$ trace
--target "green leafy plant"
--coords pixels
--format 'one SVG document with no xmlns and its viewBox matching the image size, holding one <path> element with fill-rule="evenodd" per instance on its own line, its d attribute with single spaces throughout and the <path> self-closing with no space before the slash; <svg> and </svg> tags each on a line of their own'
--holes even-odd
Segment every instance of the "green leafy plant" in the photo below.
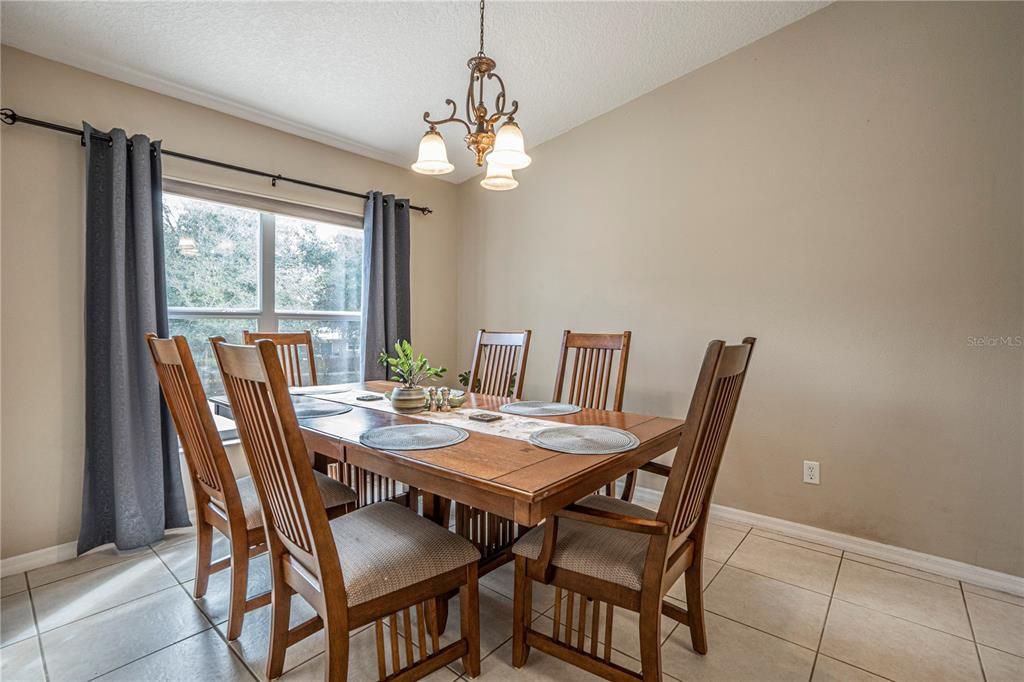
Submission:
<svg viewBox="0 0 1024 682">
<path fill-rule="evenodd" d="M 410 342 L 406 340 L 400 340 L 394 345 L 395 357 L 390 356 L 386 350 L 381 351 L 378 361 L 391 375 L 391 380 L 401 382 L 404 388 L 415 388 L 428 379 L 437 379 L 443 377 L 447 370 L 443 367 L 432 367 L 429 362 L 422 353 L 415 354 Z"/>
</svg>

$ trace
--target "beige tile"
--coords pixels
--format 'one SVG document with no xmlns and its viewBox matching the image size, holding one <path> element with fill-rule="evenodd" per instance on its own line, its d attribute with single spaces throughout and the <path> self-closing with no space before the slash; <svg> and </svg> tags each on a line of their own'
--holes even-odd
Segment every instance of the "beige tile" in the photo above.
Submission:
<svg viewBox="0 0 1024 682">
<path fill-rule="evenodd" d="M 831 594 L 840 559 L 820 552 L 750 534 L 737 549 L 727 564 L 827 595 Z"/>
<path fill-rule="evenodd" d="M 0 679 L 9 682 L 44 682 L 45 678 L 38 638 L 33 637 L 3 648 L 0 652 Z"/>
<path fill-rule="evenodd" d="M 678 627 L 662 648 L 663 668 L 667 673 L 683 680 L 719 681 L 723 682 L 775 680 L 808 680 L 814 660 L 814 652 L 781 639 L 710 613 L 706 617 L 708 653 L 702 656 L 693 651 L 688 627 Z"/>
<path fill-rule="evenodd" d="M 43 634 L 41 640 L 48 673 L 51 679 L 66 682 L 91 679 L 210 628 L 210 624 L 178 585 L 176 585 L 165 590 L 91 616 Z"/>
<path fill-rule="evenodd" d="M 614 649 L 630 658 L 640 660 L 639 614 L 617 606 L 614 610 L 613 619 L 612 645 Z M 553 612 L 534 619 L 533 628 L 551 637 L 554 623 Z M 662 615 L 661 622 L 661 638 L 663 643 L 673 632 L 679 623 Z M 591 640 L 590 636 L 593 602 L 589 602 L 587 608 L 584 646 L 589 650 Z M 605 641 L 605 624 L 607 605 L 602 603 L 599 625 L 598 641 L 602 646 Z M 573 632 L 579 632 L 579 603 L 577 594 L 573 606 Z M 563 606 L 560 626 L 559 641 L 564 640 L 565 608 Z M 572 638 L 573 644 L 578 640 L 575 634 Z"/>
<path fill-rule="evenodd" d="M 104 567 L 32 589 L 38 623 L 41 633 L 104 610 L 175 585 L 174 578 L 157 556 L 150 552 L 149 556 Z"/>
<path fill-rule="evenodd" d="M 967 592 L 980 595 L 1018 605 L 1019 606 L 1024 606 L 1024 596 L 1015 595 L 963 582 L 963 589 Z"/>
<path fill-rule="evenodd" d="M 704 557 L 721 563 L 725 562 L 741 543 L 746 535 L 746 532 L 713 523 L 709 523 L 704 549 Z"/>
<path fill-rule="evenodd" d="M 177 529 L 170 529 L 165 531 L 164 539 L 149 546 L 155 550 L 163 549 L 173 545 L 188 541 L 194 541 L 196 531 L 194 526 Z M 215 537 L 220 533 L 215 532 Z"/>
<path fill-rule="evenodd" d="M 1019 656 L 1024 656 L 1024 607 L 1019 606 L 974 594 L 968 592 L 965 596 L 970 615 L 975 637 L 979 644 L 983 644 Z"/>
<path fill-rule="evenodd" d="M 974 643 L 952 635 L 843 601 L 833 600 L 829 613 L 821 646 L 820 653 L 893 680 L 942 680 L 949 682 L 956 680 L 981 680 L 982 676 Z"/>
<path fill-rule="evenodd" d="M 758 536 L 818 551 L 838 557 L 842 556 L 842 550 L 818 543 L 803 540 L 771 531 L 755 527 L 752 529 L 751 533 Z"/>
<path fill-rule="evenodd" d="M 510 599 L 514 599 L 514 562 L 509 562 L 492 571 L 479 579 L 480 585 L 488 588 Z M 532 608 L 540 614 L 552 609 L 554 596 L 554 587 L 534 581 L 532 585 Z"/>
<path fill-rule="evenodd" d="M 705 610 L 721 615 L 811 649 L 817 649 L 829 604 L 827 596 L 726 565 L 705 593 Z"/>
<path fill-rule="evenodd" d="M 715 578 L 723 566 L 721 563 L 705 558 L 702 563 L 702 580 L 703 588 L 706 590 L 708 586 Z M 674 599 L 684 604 L 686 603 L 685 583 L 684 579 L 681 575 L 680 577 L 668 592 L 666 596 Z"/>
<path fill-rule="evenodd" d="M 812 682 L 884 682 L 884 678 L 823 655 L 819 655 L 816 661 L 812 678 Z"/>
<path fill-rule="evenodd" d="M 710 522 L 716 525 L 732 529 L 744 533 L 746 533 L 752 529 L 753 526 L 739 523 L 718 517 L 712 512 Z"/>
<path fill-rule="evenodd" d="M 853 553 L 848 552 L 844 555 L 844 559 L 883 568 L 910 576 L 916 577 L 959 589 L 959 582 L 956 580 L 928 572 L 904 566 L 898 564 Z"/>
<path fill-rule="evenodd" d="M 3 577 L 0 581 L 0 598 L 15 594 L 27 590 L 27 581 L 25 573 L 19 573 Z"/>
<path fill-rule="evenodd" d="M 36 629 L 29 592 L 25 591 L 0 599 L 0 646 L 4 647 L 32 636 L 36 635 Z"/>
<path fill-rule="evenodd" d="M 979 646 L 979 653 L 985 673 L 987 682 L 1019 682 L 1024 679 L 1024 658 L 1016 656 L 984 646 Z"/>
<path fill-rule="evenodd" d="M 152 550 L 147 547 L 121 552 L 110 546 L 103 548 L 97 549 L 76 558 L 27 572 L 27 579 L 30 587 L 35 588 L 53 582 L 99 568 L 133 559 L 152 555 Z"/>
<path fill-rule="evenodd" d="M 247 613 L 240 637 L 230 644 L 249 668 L 262 678 L 265 672 L 268 649 L 271 610 L 269 605 Z M 312 658 L 324 650 L 324 630 L 320 631 L 288 648 L 285 659 L 284 673 L 296 667 Z M 293 595 L 289 623 L 292 628 L 316 615 L 314 611 L 299 595 Z M 226 621 L 216 625 L 221 635 L 226 635 Z"/>
<path fill-rule="evenodd" d="M 195 600 L 196 605 L 202 609 L 213 623 L 219 624 L 227 620 L 230 601 L 230 592 L 231 570 L 227 569 L 214 574 L 210 577 L 206 593 L 202 598 Z M 247 587 L 247 597 L 252 598 L 271 590 L 272 580 L 268 554 L 262 554 L 250 559 Z M 193 594 L 194 580 L 182 584 L 189 595 Z"/>
<path fill-rule="evenodd" d="M 961 590 L 885 569 L 843 559 L 834 597 L 968 639 L 972 638 Z"/>
<path fill-rule="evenodd" d="M 181 680 L 216 680 L 220 682 L 252 682 L 254 678 L 215 630 L 209 629 L 99 677 L 105 682 L 121 681 L 128 682 L 175 682 Z"/>
<path fill-rule="evenodd" d="M 349 638 L 349 662 L 346 679 L 350 682 L 369 682 L 378 680 L 377 657 L 375 634 L 373 628 L 361 630 Z M 321 682 L 324 678 L 325 657 L 323 653 L 294 668 L 278 679 L 283 682 Z M 450 682 L 458 678 L 457 674 L 447 668 L 443 668 L 422 679 L 432 682 Z M 390 665 L 390 655 L 388 659 Z"/>
<path fill-rule="evenodd" d="M 182 542 L 167 546 L 155 547 L 154 550 L 179 582 L 186 582 L 195 579 L 196 551 L 196 545 L 194 539 L 192 541 Z M 230 545 L 226 537 L 215 531 L 211 557 L 215 561 L 229 556 Z"/>
<path fill-rule="evenodd" d="M 481 656 L 487 655 L 499 647 L 512 636 L 512 624 L 513 600 L 486 588 L 479 589 L 480 639 Z M 459 598 L 449 600 L 449 612 L 447 626 L 441 638 L 441 645 L 445 646 L 458 640 L 461 636 Z M 451 668 L 460 674 L 464 672 L 461 662 L 451 664 Z"/>
</svg>

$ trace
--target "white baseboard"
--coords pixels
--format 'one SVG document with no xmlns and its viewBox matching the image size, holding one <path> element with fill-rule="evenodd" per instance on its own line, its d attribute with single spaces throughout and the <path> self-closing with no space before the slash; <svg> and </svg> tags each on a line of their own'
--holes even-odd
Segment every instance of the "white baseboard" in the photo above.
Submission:
<svg viewBox="0 0 1024 682">
<path fill-rule="evenodd" d="M 1024 578 L 945 558 L 794 522 L 720 505 L 712 504 L 711 518 L 744 525 L 755 526 L 799 539 L 826 545 L 839 549 L 886 561 L 1019 596 L 1024 596 Z M 637 487 L 633 501 L 647 507 L 654 507 L 660 502 L 661 492 L 649 488 Z"/>
<path fill-rule="evenodd" d="M 894 563 L 1015 595 L 1024 596 L 1024 578 L 925 553 L 868 540 L 857 537 L 725 506 L 712 504 L 712 518 L 740 524 L 754 526 L 804 540 Z M 76 557 L 77 542 L 69 542 L 0 560 L 0 577 L 36 569 Z M 656 508 L 661 498 L 660 491 L 637 486 L 633 501 L 644 506 Z"/>
<path fill-rule="evenodd" d="M 0 560 L 0 576 L 7 576 L 32 570 L 71 559 L 77 557 L 77 541 L 70 542 L 37 550 L 23 554 L 10 557 Z"/>
</svg>

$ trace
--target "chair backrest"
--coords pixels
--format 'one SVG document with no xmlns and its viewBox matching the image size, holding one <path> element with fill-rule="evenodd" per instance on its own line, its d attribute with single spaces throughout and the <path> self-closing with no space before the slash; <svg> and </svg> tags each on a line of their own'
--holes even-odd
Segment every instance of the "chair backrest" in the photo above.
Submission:
<svg viewBox="0 0 1024 682">
<path fill-rule="evenodd" d="M 314 477 L 307 450 L 295 414 L 275 345 L 271 340 L 258 340 L 254 346 L 226 344 L 221 338 L 212 338 L 211 342 L 262 508 L 265 526 L 272 547 L 278 543 L 306 569 L 319 577 L 323 577 L 321 560 L 338 562 L 326 515 Z"/>
<path fill-rule="evenodd" d="M 309 385 L 318 385 L 314 352 L 311 332 L 307 330 L 300 332 L 251 332 L 246 329 L 243 333 L 243 342 L 251 346 L 260 340 L 268 340 L 273 342 L 278 354 L 278 358 L 289 386 L 303 386 L 303 376 L 301 356 L 301 351 L 304 347 L 309 366 Z"/>
<path fill-rule="evenodd" d="M 197 510 L 203 505 L 203 494 L 221 501 L 227 506 L 241 510 L 235 478 L 214 421 L 202 384 L 186 339 L 182 335 L 163 340 L 153 333 L 147 333 L 146 338 L 161 389 L 176 427 L 192 481 Z"/>
<path fill-rule="evenodd" d="M 728 346 L 721 340 L 712 341 L 708 346 L 691 402 L 658 513 L 658 519 L 666 523 L 670 529 L 669 551 L 687 539 L 697 524 L 706 518 L 716 478 L 729 434 L 755 341 L 753 337 L 747 337 L 741 344 Z"/>
<path fill-rule="evenodd" d="M 470 392 L 506 397 L 522 398 L 531 333 L 528 329 L 521 332 L 502 332 L 488 331 L 481 329 L 478 333 L 468 385 Z"/>
<path fill-rule="evenodd" d="M 608 409 L 608 400 L 615 357 L 618 351 L 618 366 L 611 410 L 621 411 L 622 407 L 631 335 L 630 330 L 619 334 L 582 333 L 565 330 L 560 353 L 553 398 L 557 402 L 561 402 L 570 352 L 574 355 L 571 361 L 572 371 L 568 384 L 568 395 L 565 401 L 584 408 L 599 409 Z"/>
</svg>

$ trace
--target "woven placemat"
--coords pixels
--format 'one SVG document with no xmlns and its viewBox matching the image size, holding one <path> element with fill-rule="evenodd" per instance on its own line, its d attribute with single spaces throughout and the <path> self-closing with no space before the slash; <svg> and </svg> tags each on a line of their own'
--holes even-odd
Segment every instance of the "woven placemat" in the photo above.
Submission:
<svg viewBox="0 0 1024 682">
<path fill-rule="evenodd" d="M 602 426 L 565 426 L 543 429 L 532 434 L 529 439 L 531 443 L 545 449 L 571 454 L 597 455 L 612 454 L 631 450 L 640 444 L 639 438 L 630 432 L 615 428 Z"/>
<path fill-rule="evenodd" d="M 360 436 L 360 443 L 368 447 L 385 450 L 423 450 L 447 447 L 462 442 L 468 438 L 468 432 L 460 428 L 442 424 L 408 424 L 402 425 L 380 427 L 368 430 Z"/>
<path fill-rule="evenodd" d="M 504 404 L 499 408 L 502 412 L 524 416 L 559 416 L 573 414 L 581 411 L 580 407 L 571 404 L 545 401 L 523 401 L 519 402 Z"/>
<path fill-rule="evenodd" d="M 296 414 L 296 418 L 301 419 L 339 415 L 349 412 L 353 409 L 350 405 L 327 401 L 312 397 L 298 395 L 300 396 L 292 396 L 292 403 Z"/>
</svg>

